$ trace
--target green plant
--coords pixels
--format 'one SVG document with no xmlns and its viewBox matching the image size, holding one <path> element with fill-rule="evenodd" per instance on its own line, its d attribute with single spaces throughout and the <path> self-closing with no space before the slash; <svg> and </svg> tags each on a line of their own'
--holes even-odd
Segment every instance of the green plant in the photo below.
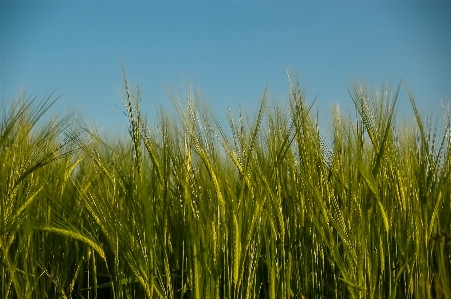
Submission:
<svg viewBox="0 0 451 299">
<path fill-rule="evenodd" d="M 226 125 L 222 124 L 199 94 L 190 87 L 186 108 L 171 94 L 178 113 L 177 119 L 161 111 L 154 126 L 140 112 L 140 89 L 131 90 L 124 72 L 125 95 L 123 99 L 130 124 L 128 137 L 107 140 L 70 116 L 42 123 L 42 117 L 56 98 L 49 96 L 34 108 L 35 102 L 23 97 L 8 110 L 3 108 L 0 131 L 0 291 L 2 298 L 96 298 L 313 298 L 450 298 L 451 264 L 451 113 L 444 109 L 444 126 L 432 125 L 431 116 L 424 121 L 416 107 L 413 95 L 409 93 L 414 115 L 414 126 L 397 126 L 396 107 L 401 86 L 393 91 L 386 87 L 374 92 L 362 85 L 356 85 L 349 91 L 359 117 L 355 120 L 335 110 L 330 140 L 320 135 L 318 123 L 297 82 L 289 78 L 290 88 L 288 105 L 271 105 L 266 89 L 254 121 L 241 113 L 237 116 L 229 111 Z"/>
</svg>

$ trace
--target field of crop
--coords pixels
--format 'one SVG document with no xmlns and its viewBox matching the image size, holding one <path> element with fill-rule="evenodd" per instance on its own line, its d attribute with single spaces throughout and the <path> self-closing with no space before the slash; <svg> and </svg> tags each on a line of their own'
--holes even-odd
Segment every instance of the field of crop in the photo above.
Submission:
<svg viewBox="0 0 451 299">
<path fill-rule="evenodd" d="M 288 102 L 277 106 L 269 105 L 266 93 L 254 118 L 229 113 L 227 126 L 221 125 L 197 93 L 189 91 L 186 107 L 177 103 L 178 119 L 161 112 L 153 127 L 139 113 L 139 90 L 132 90 L 125 79 L 124 103 L 130 119 L 129 138 L 106 139 L 68 117 L 48 120 L 46 112 L 55 99 L 51 97 L 39 102 L 20 98 L 10 107 L 2 107 L 0 131 L 0 298 L 364 298 L 451 298 L 451 112 L 445 109 L 439 121 L 421 116 L 410 93 L 414 118 L 408 127 L 396 124 L 395 106 L 400 88 L 374 91 L 357 84 L 350 92 L 358 117 L 356 121 L 338 111 L 334 114 L 331 140 L 321 137 L 316 119 L 298 84 L 292 80 Z"/>
</svg>

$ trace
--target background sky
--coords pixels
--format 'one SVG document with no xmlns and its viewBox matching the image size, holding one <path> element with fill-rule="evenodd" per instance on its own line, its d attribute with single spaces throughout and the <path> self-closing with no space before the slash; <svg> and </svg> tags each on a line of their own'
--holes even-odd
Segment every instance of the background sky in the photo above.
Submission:
<svg viewBox="0 0 451 299">
<path fill-rule="evenodd" d="M 411 88 L 422 114 L 433 113 L 440 118 L 442 102 L 451 103 L 451 1 L 175 1 L 0 1 L 0 98 L 7 106 L 24 90 L 27 95 L 42 97 L 54 90 L 62 96 L 53 109 L 58 113 L 78 110 L 89 123 L 95 123 L 100 131 L 125 131 L 128 127 L 120 95 L 124 93 L 121 67 L 123 63 L 131 86 L 139 84 L 142 88 L 142 109 L 151 119 L 160 106 L 172 107 L 167 92 L 168 88 L 181 97 L 191 84 L 200 91 L 219 116 L 225 116 L 228 106 L 235 114 L 241 107 L 247 114 L 255 115 L 266 86 L 272 103 L 284 102 L 290 89 L 286 71 L 297 75 L 310 103 L 317 96 L 315 104 L 321 123 L 330 123 L 332 109 L 338 104 L 342 112 L 354 111 L 348 90 L 356 80 L 378 89 L 386 82 L 395 88 L 402 78 L 403 86 L 397 114 L 412 116 L 406 88 Z"/>
</svg>

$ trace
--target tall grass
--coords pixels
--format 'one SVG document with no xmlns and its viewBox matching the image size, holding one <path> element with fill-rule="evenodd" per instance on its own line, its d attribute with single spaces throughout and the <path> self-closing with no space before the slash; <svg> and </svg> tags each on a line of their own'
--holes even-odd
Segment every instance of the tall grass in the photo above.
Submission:
<svg viewBox="0 0 451 299">
<path fill-rule="evenodd" d="M 444 109 L 442 125 L 433 126 L 431 117 L 423 118 L 415 105 L 413 94 L 409 94 L 414 116 L 413 125 L 401 126 L 396 123 L 396 107 L 400 86 L 393 91 L 386 87 L 374 92 L 359 84 L 349 91 L 359 117 L 355 120 L 336 111 L 333 116 L 332 138 L 328 140 L 320 135 L 317 121 L 297 82 L 292 82 L 287 105 L 270 106 L 266 91 L 254 116 L 235 115 L 229 111 L 226 127 L 216 118 L 197 92 L 189 89 L 185 107 L 176 96 L 171 96 L 180 117 L 173 118 L 161 111 L 155 125 L 151 125 L 141 114 L 139 89 L 131 90 L 124 73 L 125 91 L 123 99 L 130 122 L 129 138 L 104 141 L 97 132 L 75 123 L 72 116 L 45 122 L 42 117 L 55 100 L 51 95 L 39 104 L 22 98 L 10 108 L 3 107 L 0 131 L 0 290 L 2 298 L 374 298 L 451 298 L 451 113 Z"/>
</svg>

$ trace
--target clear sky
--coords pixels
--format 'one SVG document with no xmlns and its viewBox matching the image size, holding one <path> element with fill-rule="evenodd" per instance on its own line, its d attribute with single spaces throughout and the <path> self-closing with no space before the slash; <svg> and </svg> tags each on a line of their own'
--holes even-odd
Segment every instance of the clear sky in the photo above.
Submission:
<svg viewBox="0 0 451 299">
<path fill-rule="evenodd" d="M 309 101 L 317 96 L 316 105 L 320 119 L 325 122 L 330 118 L 332 107 L 339 104 L 342 111 L 354 111 L 347 90 L 355 80 L 364 82 L 373 88 L 389 82 L 394 89 L 402 78 L 404 86 L 397 112 L 412 115 L 405 87 L 411 88 L 423 113 L 433 112 L 440 117 L 442 102 L 451 103 L 451 1 L 157 1 L 0 1 L 0 94 L 2 102 L 10 103 L 23 90 L 29 95 L 43 96 L 53 89 L 62 96 L 55 108 L 59 111 L 78 109 L 88 122 L 95 122 L 100 130 L 126 130 L 127 123 L 120 95 L 124 91 L 121 68 L 123 62 L 131 85 L 142 85 L 142 111 L 151 117 L 160 106 L 171 106 L 166 90 L 168 87 L 181 97 L 190 84 L 199 89 L 218 115 L 225 115 L 228 106 L 235 113 L 242 107 L 248 114 L 256 114 L 264 89 L 268 87 L 272 102 L 283 101 L 287 97 L 289 85 L 286 72 L 297 73 Z"/>
</svg>

